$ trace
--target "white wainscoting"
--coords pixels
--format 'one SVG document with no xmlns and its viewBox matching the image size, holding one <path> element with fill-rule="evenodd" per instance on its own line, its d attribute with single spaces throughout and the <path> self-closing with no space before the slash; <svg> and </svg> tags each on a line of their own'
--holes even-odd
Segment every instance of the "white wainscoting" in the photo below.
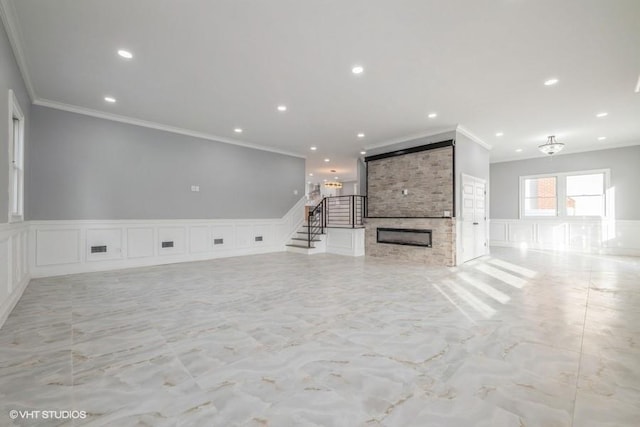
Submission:
<svg viewBox="0 0 640 427">
<path fill-rule="evenodd" d="M 30 275 L 28 257 L 29 227 L 27 223 L 16 223 L 14 224 L 0 224 L 0 328 L 2 326 L 12 310 L 19 300 L 30 279 Z"/>
<path fill-rule="evenodd" d="M 353 229 L 347 228 L 329 228 L 325 229 L 327 233 L 326 248 L 325 252 L 341 255 L 354 256 L 363 256 L 365 253 L 365 228 L 359 228 Z"/>
<path fill-rule="evenodd" d="M 43 221 L 31 221 L 29 237 L 30 245 L 29 257 L 32 277 L 41 277 L 181 262 L 281 251 L 285 251 L 285 244 L 303 222 L 305 198 L 302 198 L 284 217 L 277 219 L 228 220 L 115 220 Z"/>
<path fill-rule="evenodd" d="M 526 247 L 528 248 L 573 251 L 591 253 L 640 256 L 640 221 L 626 220 L 560 220 L 556 219 L 518 220 L 492 219 L 490 223 L 490 240 L 492 246 Z"/>
</svg>

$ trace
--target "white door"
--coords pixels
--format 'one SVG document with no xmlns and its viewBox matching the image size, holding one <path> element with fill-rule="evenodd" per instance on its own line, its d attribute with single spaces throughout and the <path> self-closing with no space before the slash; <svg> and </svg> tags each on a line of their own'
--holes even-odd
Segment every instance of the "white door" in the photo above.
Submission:
<svg viewBox="0 0 640 427">
<path fill-rule="evenodd" d="M 486 254 L 486 203 L 485 199 L 486 193 L 486 181 L 478 178 L 463 174 L 462 177 L 462 195 L 461 199 L 462 205 L 461 232 L 462 236 L 461 239 L 462 253 L 460 254 L 462 263 Z"/>
</svg>

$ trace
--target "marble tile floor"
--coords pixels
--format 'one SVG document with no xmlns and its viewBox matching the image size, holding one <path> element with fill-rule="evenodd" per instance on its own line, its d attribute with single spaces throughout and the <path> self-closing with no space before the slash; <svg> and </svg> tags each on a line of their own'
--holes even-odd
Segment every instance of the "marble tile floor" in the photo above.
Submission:
<svg viewBox="0 0 640 427">
<path fill-rule="evenodd" d="M 280 253 L 33 280 L 0 332 L 0 426 L 345 426 L 491 426 L 640 426 L 640 259 L 494 248 L 493 254 L 457 268 L 427 267 L 368 258 Z M 86 419 L 11 419 L 9 410 L 86 410 Z"/>
</svg>

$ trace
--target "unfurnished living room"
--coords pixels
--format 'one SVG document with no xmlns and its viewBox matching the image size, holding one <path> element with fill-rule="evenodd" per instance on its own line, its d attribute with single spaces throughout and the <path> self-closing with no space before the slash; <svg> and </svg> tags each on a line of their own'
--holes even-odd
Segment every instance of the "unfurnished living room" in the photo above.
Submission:
<svg viewBox="0 0 640 427">
<path fill-rule="evenodd" d="M 0 0 L 0 426 L 542 427 L 639 426 L 640 407 L 640 0 L 601 0 Z"/>
</svg>

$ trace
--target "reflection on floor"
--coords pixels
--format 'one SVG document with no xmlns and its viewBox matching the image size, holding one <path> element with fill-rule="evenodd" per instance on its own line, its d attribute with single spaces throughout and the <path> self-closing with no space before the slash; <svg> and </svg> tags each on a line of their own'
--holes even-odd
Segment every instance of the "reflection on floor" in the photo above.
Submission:
<svg viewBox="0 0 640 427">
<path fill-rule="evenodd" d="M 640 259 L 495 249 L 493 255 L 471 262 L 458 269 L 425 267 L 363 258 L 357 259 L 323 254 L 311 256 L 282 253 L 34 280 L 0 332 L 0 425 L 10 425 L 9 410 L 86 410 L 88 417 L 72 425 L 241 426 L 638 426 L 640 415 Z M 18 420 L 17 425 L 71 425 L 67 420 Z"/>
</svg>

